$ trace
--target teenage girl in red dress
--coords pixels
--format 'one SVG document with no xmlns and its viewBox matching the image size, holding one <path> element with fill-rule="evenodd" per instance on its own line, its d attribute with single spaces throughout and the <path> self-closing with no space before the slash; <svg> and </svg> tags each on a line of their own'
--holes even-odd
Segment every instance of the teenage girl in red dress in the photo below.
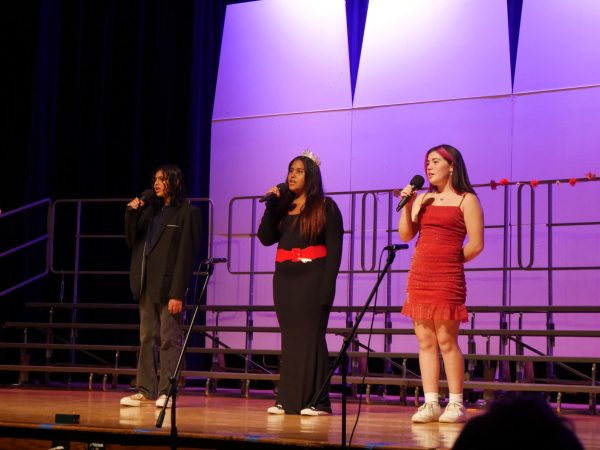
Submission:
<svg viewBox="0 0 600 450">
<path fill-rule="evenodd" d="M 465 422 L 466 414 L 463 404 L 464 360 L 458 341 L 459 325 L 468 319 L 466 305 L 466 286 L 464 272 L 464 264 L 479 255 L 484 248 L 483 225 L 483 213 L 477 197 L 470 183 L 462 156 L 456 148 L 448 145 L 438 145 L 426 153 L 425 167 L 430 186 L 428 192 L 417 195 L 409 184 L 401 192 L 402 197 L 409 196 L 410 200 L 404 207 L 399 223 L 399 233 L 402 240 L 408 242 L 418 235 L 408 277 L 407 294 L 402 313 L 412 318 L 419 345 L 419 362 L 425 398 L 425 402 L 412 417 L 412 422 Z M 438 397 L 440 368 L 439 351 L 442 356 L 450 394 L 449 402 L 442 414 Z"/>
</svg>

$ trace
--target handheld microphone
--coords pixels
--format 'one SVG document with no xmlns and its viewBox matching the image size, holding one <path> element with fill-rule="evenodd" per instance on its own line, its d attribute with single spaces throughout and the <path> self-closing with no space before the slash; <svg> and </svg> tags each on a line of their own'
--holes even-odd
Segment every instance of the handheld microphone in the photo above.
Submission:
<svg viewBox="0 0 600 450">
<path fill-rule="evenodd" d="M 413 190 L 414 191 L 415 191 L 422 188 L 424 184 L 425 181 L 423 177 L 419 175 L 416 175 L 411 179 L 410 184 Z M 411 196 L 404 196 L 400 201 L 396 209 L 398 213 L 405 205 L 410 199 Z"/>
<path fill-rule="evenodd" d="M 284 195 L 289 189 L 287 183 L 281 183 L 276 186 L 279 190 L 281 195 Z M 259 199 L 259 202 L 266 202 L 272 199 L 277 197 L 275 193 L 271 192 L 264 196 Z"/>
<path fill-rule="evenodd" d="M 209 264 L 226 263 L 227 261 L 227 259 L 226 258 L 222 258 L 210 257 L 212 258 L 208 258 L 201 261 L 201 264 Z"/>
<path fill-rule="evenodd" d="M 143 209 L 151 203 L 156 197 L 155 191 L 151 189 L 147 189 L 142 192 L 142 193 L 139 198 L 140 201 L 144 203 L 144 205 L 139 205 L 137 209 L 141 211 Z M 127 206 L 128 209 L 134 209 L 130 206 Z"/>
<path fill-rule="evenodd" d="M 152 189 L 147 189 L 145 190 L 144 190 L 139 198 L 142 201 L 146 204 L 152 201 L 156 196 L 155 191 Z"/>
<path fill-rule="evenodd" d="M 410 246 L 407 244 L 392 244 L 385 247 L 384 246 L 384 250 L 393 251 L 397 251 L 402 249 L 406 249 Z"/>
</svg>

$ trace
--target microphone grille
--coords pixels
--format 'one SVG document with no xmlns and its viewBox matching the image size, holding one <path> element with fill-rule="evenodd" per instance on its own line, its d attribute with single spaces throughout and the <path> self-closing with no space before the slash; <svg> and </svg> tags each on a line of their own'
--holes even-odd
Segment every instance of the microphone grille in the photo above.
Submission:
<svg viewBox="0 0 600 450">
<path fill-rule="evenodd" d="M 425 182 L 424 178 L 420 175 L 416 175 L 411 179 L 410 184 L 417 190 L 422 188 Z"/>
<path fill-rule="evenodd" d="M 281 183 L 277 185 L 277 187 L 282 195 L 288 192 L 289 188 L 287 183 Z"/>
<path fill-rule="evenodd" d="M 154 199 L 155 198 L 155 194 L 154 190 L 150 189 L 145 189 L 147 190 L 144 190 L 139 199 L 145 202 L 148 202 Z"/>
</svg>

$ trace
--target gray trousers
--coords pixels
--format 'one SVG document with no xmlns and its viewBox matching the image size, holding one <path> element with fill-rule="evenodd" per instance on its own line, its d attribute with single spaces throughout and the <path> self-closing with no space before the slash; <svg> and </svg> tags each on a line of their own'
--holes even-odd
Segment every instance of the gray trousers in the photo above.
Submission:
<svg viewBox="0 0 600 450">
<path fill-rule="evenodd" d="M 155 399 L 162 394 L 166 394 L 169 390 L 169 377 L 173 376 L 182 347 L 182 312 L 174 315 L 169 313 L 167 305 L 154 303 L 144 292 L 140 299 L 140 346 L 137 371 L 137 388 L 147 399 Z M 155 347 L 159 341 L 160 351 L 158 355 L 158 362 Z M 158 367 L 161 371 L 158 379 L 157 374 Z"/>
</svg>

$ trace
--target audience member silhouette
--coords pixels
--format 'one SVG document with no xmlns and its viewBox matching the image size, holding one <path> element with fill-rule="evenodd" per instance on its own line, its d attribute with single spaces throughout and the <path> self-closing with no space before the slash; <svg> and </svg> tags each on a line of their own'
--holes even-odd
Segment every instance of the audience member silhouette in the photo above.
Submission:
<svg viewBox="0 0 600 450">
<path fill-rule="evenodd" d="M 543 398 L 526 394 L 515 397 L 502 399 L 492 403 L 487 412 L 468 421 L 453 446 L 451 450 L 472 450 L 476 449 L 499 450 L 543 449 L 548 450 L 583 450 L 584 448 L 575 433 L 573 424 L 566 419 L 557 415 Z"/>
</svg>

